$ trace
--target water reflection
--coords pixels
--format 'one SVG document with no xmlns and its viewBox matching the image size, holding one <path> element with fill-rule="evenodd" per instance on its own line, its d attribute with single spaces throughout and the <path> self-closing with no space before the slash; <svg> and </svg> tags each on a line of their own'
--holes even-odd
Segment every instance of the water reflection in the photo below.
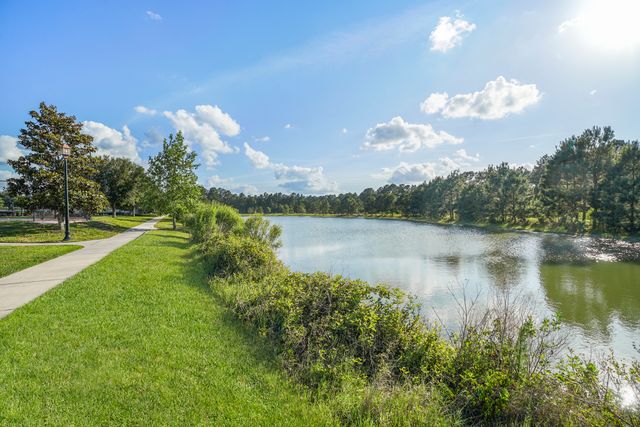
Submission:
<svg viewBox="0 0 640 427">
<path fill-rule="evenodd" d="M 271 217 L 272 221 L 283 226 L 283 246 L 279 253 L 282 260 L 294 270 L 308 272 L 319 270 L 376 283 L 385 283 L 399 287 L 417 296 L 427 315 L 434 308 L 447 327 L 454 328 L 457 322 L 456 305 L 452 292 L 459 296 L 463 287 L 467 288 L 467 295 L 480 295 L 480 301 L 486 302 L 496 291 L 507 290 L 514 291 L 531 299 L 539 314 L 546 316 L 559 312 L 576 343 L 603 350 L 611 346 L 618 352 L 636 357 L 631 341 L 640 339 L 640 263 L 621 262 L 640 258 L 640 245 L 609 240 L 511 232 L 489 233 L 472 227 L 439 226 L 403 221 L 300 217 Z"/>
<path fill-rule="evenodd" d="M 619 262 L 599 262 L 586 265 L 578 266 L 569 264 L 559 265 L 543 264 L 540 268 L 540 277 L 548 301 L 561 315 L 564 320 L 584 328 L 589 332 L 598 333 L 608 337 L 612 333 L 611 328 L 612 319 L 616 318 L 626 327 L 630 329 L 640 329 L 640 265 L 631 263 Z"/>
</svg>

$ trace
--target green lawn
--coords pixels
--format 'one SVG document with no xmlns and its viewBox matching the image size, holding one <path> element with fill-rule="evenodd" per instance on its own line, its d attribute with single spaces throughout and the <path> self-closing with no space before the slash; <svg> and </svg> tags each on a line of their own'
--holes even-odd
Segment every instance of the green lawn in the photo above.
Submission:
<svg viewBox="0 0 640 427">
<path fill-rule="evenodd" d="M 225 425 L 331 425 L 330 411 L 324 403 L 310 403 L 305 390 L 289 381 L 279 367 L 268 344 L 235 320 L 208 289 L 204 269 L 185 233 L 159 230 L 147 234 L 118 250 L 41 297 L 0 320 L 0 425 Z"/>
<path fill-rule="evenodd" d="M 3 260 L 0 264 L 0 277 L 8 275 L 12 273 L 29 267 L 78 249 L 82 247 L 75 245 L 62 245 L 58 246 L 0 246 L 0 260 Z"/>
<path fill-rule="evenodd" d="M 110 237 L 148 220 L 154 216 L 122 216 L 115 218 L 104 216 L 96 216 L 91 221 L 84 223 L 71 223 L 70 230 L 72 241 L 83 241 Z M 37 243 L 52 242 L 58 242 L 62 240 L 64 236 L 64 232 L 60 230 L 56 224 L 40 224 L 29 221 L 7 221 L 5 222 L 0 222 L 0 242 L 18 243 L 27 242 Z"/>
</svg>

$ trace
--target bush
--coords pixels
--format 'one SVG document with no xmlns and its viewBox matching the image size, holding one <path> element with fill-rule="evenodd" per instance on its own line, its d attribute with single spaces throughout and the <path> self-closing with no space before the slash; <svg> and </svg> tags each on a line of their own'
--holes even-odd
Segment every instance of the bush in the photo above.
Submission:
<svg viewBox="0 0 640 427">
<path fill-rule="evenodd" d="M 239 317 L 255 326 L 260 332 L 273 338 L 280 348 L 284 366 L 301 381 L 315 388 L 339 386 L 344 379 L 353 377 L 371 379 L 385 373 L 395 380 L 429 377 L 435 378 L 442 373 L 447 362 L 449 346 L 442 340 L 435 328 L 429 328 L 420 320 L 417 306 L 401 291 L 380 286 L 372 287 L 363 282 L 321 273 L 305 274 L 283 270 L 256 280 L 236 276 L 226 279 L 213 279 L 212 286 L 224 295 L 225 300 L 234 310 Z"/>
<path fill-rule="evenodd" d="M 206 204 L 202 203 L 196 208 L 194 212 L 186 216 L 185 224 L 190 231 L 193 241 L 198 243 L 205 242 L 211 238 L 217 233 L 225 235 L 231 233 L 242 233 L 243 227 L 243 222 L 242 218 L 235 209 L 225 205 L 215 204 Z"/>
<path fill-rule="evenodd" d="M 271 248 L 263 243 L 242 235 L 230 235 L 226 236 L 219 232 L 213 234 L 204 242 L 200 246 L 210 273 L 219 276 L 224 277 L 241 275 L 252 278 L 262 274 L 267 274 L 281 265 Z"/>
</svg>

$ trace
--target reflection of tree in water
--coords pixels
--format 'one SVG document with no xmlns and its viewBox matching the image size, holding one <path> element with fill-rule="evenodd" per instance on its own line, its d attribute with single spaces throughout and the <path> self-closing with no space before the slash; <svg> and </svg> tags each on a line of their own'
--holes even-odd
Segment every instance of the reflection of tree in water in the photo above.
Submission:
<svg viewBox="0 0 640 427">
<path fill-rule="evenodd" d="M 542 250 L 542 262 L 549 264 L 554 264 L 573 263 L 582 264 L 588 262 L 588 258 L 585 252 L 585 248 L 580 245 L 578 241 L 572 238 L 563 236 L 545 236 L 542 240 L 541 244 Z"/>
<path fill-rule="evenodd" d="M 526 264 L 522 258 L 510 255 L 497 251 L 486 254 L 485 267 L 495 285 L 501 290 L 504 290 L 521 282 L 525 269 Z"/>
<path fill-rule="evenodd" d="M 574 265 L 566 264 L 562 265 L 546 264 L 541 265 L 540 272 L 541 281 L 548 301 L 554 306 L 562 317 L 564 321 L 581 326 L 587 333 L 597 333 L 607 336 L 609 335 L 612 318 L 615 314 L 626 328 L 635 329 L 640 328 L 640 264 L 603 262 L 586 265 Z"/>
<path fill-rule="evenodd" d="M 526 269 L 527 260 L 523 258 L 523 248 L 519 245 L 524 241 L 523 237 L 514 238 L 513 235 L 506 235 L 502 238 L 494 238 L 491 245 L 483 255 L 483 263 L 489 275 L 496 286 L 501 290 L 503 290 L 521 282 L 524 273 Z"/>
</svg>

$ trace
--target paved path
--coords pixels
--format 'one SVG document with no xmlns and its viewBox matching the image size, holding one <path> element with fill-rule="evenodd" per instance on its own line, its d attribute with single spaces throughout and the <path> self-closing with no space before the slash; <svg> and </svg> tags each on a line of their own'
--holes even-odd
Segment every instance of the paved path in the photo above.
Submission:
<svg viewBox="0 0 640 427">
<path fill-rule="evenodd" d="M 161 217 L 158 217 L 109 238 L 98 240 L 69 243 L 75 245 L 83 245 L 83 248 L 7 276 L 0 278 L 0 318 L 4 317 L 17 308 L 29 302 L 91 265 L 100 260 L 116 249 L 135 239 L 147 231 L 152 230 Z M 15 243 L 11 246 L 21 245 Z"/>
</svg>

